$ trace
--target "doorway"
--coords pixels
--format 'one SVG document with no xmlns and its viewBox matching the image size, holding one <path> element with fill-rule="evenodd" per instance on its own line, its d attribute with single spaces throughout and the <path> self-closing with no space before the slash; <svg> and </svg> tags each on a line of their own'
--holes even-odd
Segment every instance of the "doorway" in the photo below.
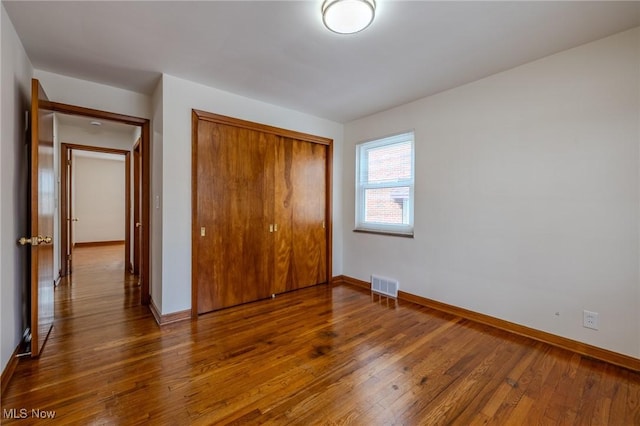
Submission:
<svg viewBox="0 0 640 426">
<path fill-rule="evenodd" d="M 76 106 L 51 102 L 51 108 L 55 113 L 108 121 L 139 127 L 139 138 L 133 149 L 127 151 L 65 143 L 61 145 L 60 156 L 61 160 L 60 205 L 60 233 L 61 237 L 60 252 L 60 276 L 69 275 L 73 269 L 73 256 L 69 257 L 72 251 L 73 231 L 73 217 L 68 214 L 69 203 L 71 199 L 71 169 L 64 165 L 65 159 L 69 159 L 73 150 L 83 150 L 121 154 L 126 156 L 126 170 L 131 170 L 131 153 L 133 153 L 138 166 L 134 165 L 135 176 L 132 177 L 130 172 L 126 172 L 126 185 L 127 189 L 125 219 L 125 266 L 127 272 L 134 271 L 136 263 L 140 289 L 140 303 L 147 306 L 150 301 L 150 263 L 150 235 L 149 231 L 150 211 L 150 121 L 146 119 Z M 137 254 L 132 256 L 132 245 Z M 133 245 L 131 239 L 132 233 L 134 236 Z M 133 180 L 135 187 L 131 192 Z M 135 223 L 130 219 L 135 217 Z M 130 209 L 133 204 L 134 212 Z"/>
<path fill-rule="evenodd" d="M 104 245 L 124 243 L 124 263 L 126 272 L 130 272 L 131 246 L 131 168 L 130 163 L 131 151 L 127 150 L 61 143 L 61 206 L 60 210 L 61 234 L 60 244 L 61 276 L 65 276 L 73 273 L 73 250 L 76 245 Z M 84 196 L 75 197 L 78 192 Z M 78 169 L 84 173 L 78 175 Z M 76 231 L 77 226 L 82 233 Z M 83 222 L 78 218 L 83 217 Z"/>
</svg>

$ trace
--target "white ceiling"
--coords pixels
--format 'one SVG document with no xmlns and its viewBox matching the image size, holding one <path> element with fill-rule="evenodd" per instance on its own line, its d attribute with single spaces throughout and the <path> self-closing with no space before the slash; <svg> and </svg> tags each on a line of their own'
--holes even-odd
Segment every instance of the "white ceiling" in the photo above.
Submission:
<svg viewBox="0 0 640 426">
<path fill-rule="evenodd" d="M 345 122 L 485 77 L 536 59 L 640 25 L 640 2 L 588 1 L 443 2 L 379 0 L 376 19 L 368 29 L 355 35 L 337 35 L 322 27 L 320 12 L 322 1 L 140 1 L 116 2 L 2 1 L 35 68 L 151 94 L 162 72 L 248 97 L 341 122 Z"/>
</svg>

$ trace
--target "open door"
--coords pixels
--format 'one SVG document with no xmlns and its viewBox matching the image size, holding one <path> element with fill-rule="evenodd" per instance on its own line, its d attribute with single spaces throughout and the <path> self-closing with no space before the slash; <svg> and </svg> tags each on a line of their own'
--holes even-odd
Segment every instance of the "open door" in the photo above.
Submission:
<svg viewBox="0 0 640 426">
<path fill-rule="evenodd" d="M 31 357 L 38 357 L 53 325 L 54 311 L 53 242 L 53 217 L 55 206 L 55 181 L 53 165 L 54 146 L 53 141 L 53 115 L 48 98 L 38 80 L 32 79 L 30 162 L 30 236 L 20 238 L 18 243 L 30 246 L 30 301 Z"/>
<path fill-rule="evenodd" d="M 73 243 L 73 228 L 75 223 L 78 219 L 73 217 L 71 184 L 72 180 L 72 151 L 64 142 L 61 146 L 61 160 L 60 164 L 61 176 L 61 191 L 60 195 L 61 203 L 61 221 L 60 225 L 61 245 L 61 277 L 72 274 L 73 270 L 72 255 Z"/>
<path fill-rule="evenodd" d="M 141 244 L 142 236 L 141 211 L 141 199 L 142 191 L 141 184 L 142 180 L 141 169 L 141 155 L 140 138 L 135 144 L 133 150 L 133 216 L 134 222 L 133 245 L 133 261 L 131 271 L 134 275 L 140 275 Z"/>
</svg>

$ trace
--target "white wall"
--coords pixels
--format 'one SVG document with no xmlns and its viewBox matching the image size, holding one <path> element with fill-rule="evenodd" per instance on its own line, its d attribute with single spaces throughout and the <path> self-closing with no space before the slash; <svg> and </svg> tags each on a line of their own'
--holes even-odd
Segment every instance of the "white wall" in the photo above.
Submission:
<svg viewBox="0 0 640 426">
<path fill-rule="evenodd" d="M 55 102 L 74 105 L 143 118 L 150 118 L 150 100 L 149 96 L 139 93 L 102 84 L 74 78 L 36 69 L 33 77 L 39 79 L 50 100 Z"/>
<path fill-rule="evenodd" d="M 74 151 L 72 164 L 73 194 L 73 216 L 79 219 L 74 225 L 73 243 L 116 241 L 125 241 L 125 163 L 123 155 L 95 156 L 88 157 L 80 152 Z"/>
<path fill-rule="evenodd" d="M 162 271 L 163 291 L 161 308 L 162 314 L 190 309 L 191 304 L 191 112 L 193 108 L 334 139 L 334 170 L 339 169 L 339 154 L 342 150 L 343 128 L 341 124 L 236 95 L 168 75 L 163 75 L 163 126 L 162 163 L 164 169 L 161 200 L 163 225 L 162 230 Z M 341 214 L 334 214 L 334 239 L 333 274 L 342 274 L 341 230 Z M 334 182 L 334 212 L 340 212 L 342 198 L 340 180 Z"/>
<path fill-rule="evenodd" d="M 639 259 L 640 29 L 620 33 L 406 105 L 346 124 L 344 152 L 344 274 L 367 281 L 372 273 L 398 278 L 404 291 L 640 358 L 640 302 Z M 354 170 L 356 142 L 414 128 L 416 140 L 416 174 L 415 239 L 411 239 L 349 232 L 354 220 Z M 600 313 L 600 331 L 582 328 L 582 313 L 585 308 Z"/>
<path fill-rule="evenodd" d="M 1 309 L 0 314 L 1 328 L 0 364 L 3 371 L 20 341 L 23 327 L 22 294 L 26 285 L 26 258 L 28 247 L 17 247 L 16 239 L 27 234 L 28 229 L 27 198 L 27 171 L 28 161 L 24 130 L 25 126 L 24 111 L 29 109 L 30 89 L 33 68 L 2 4 L 1 7 L 0 27 L 1 37 L 0 132 L 1 136 L 0 151 L 1 196 L 0 201 L 0 299 Z"/>
</svg>

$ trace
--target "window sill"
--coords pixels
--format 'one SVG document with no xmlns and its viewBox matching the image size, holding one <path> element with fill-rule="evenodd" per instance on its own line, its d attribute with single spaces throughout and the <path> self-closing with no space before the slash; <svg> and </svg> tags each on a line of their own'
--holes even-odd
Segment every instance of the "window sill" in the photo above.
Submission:
<svg viewBox="0 0 640 426">
<path fill-rule="evenodd" d="M 394 236 L 399 237 L 410 238 L 414 238 L 414 236 L 413 232 L 409 233 L 398 232 L 390 231 L 375 230 L 363 229 L 359 229 L 357 228 L 352 231 L 358 233 L 365 233 L 379 235 Z"/>
</svg>

